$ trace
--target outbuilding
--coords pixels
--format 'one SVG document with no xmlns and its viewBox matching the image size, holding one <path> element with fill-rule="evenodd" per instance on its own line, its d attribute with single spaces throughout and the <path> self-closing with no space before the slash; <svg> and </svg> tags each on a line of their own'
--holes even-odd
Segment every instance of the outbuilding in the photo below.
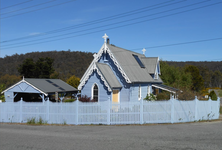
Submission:
<svg viewBox="0 0 222 150">
<path fill-rule="evenodd" d="M 64 97 L 67 93 L 75 94 L 79 91 L 78 90 L 61 80 L 59 79 L 44 79 L 28 78 L 24 78 L 23 76 L 23 79 L 2 92 L 3 93 L 4 93 L 6 103 L 7 102 L 16 102 L 22 99 L 27 102 L 43 102 L 47 99 L 49 98 L 51 101 L 55 101 L 59 99 L 62 101 Z"/>
</svg>

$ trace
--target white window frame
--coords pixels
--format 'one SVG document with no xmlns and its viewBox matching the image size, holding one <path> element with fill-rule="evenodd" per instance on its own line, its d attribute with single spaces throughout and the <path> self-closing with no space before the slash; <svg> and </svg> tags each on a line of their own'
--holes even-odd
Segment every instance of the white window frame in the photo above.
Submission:
<svg viewBox="0 0 222 150">
<path fill-rule="evenodd" d="M 97 83 L 95 83 L 92 85 L 91 92 L 91 101 L 93 99 L 94 95 L 94 86 L 96 85 L 98 88 L 98 103 L 99 101 L 99 90 L 100 92 L 99 87 Z"/>
</svg>

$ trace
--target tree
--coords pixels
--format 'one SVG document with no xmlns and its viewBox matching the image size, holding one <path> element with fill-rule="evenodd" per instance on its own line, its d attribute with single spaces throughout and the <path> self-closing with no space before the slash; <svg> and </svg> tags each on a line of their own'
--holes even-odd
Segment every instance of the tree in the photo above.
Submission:
<svg viewBox="0 0 222 150">
<path fill-rule="evenodd" d="M 50 75 L 54 72 L 54 68 L 52 67 L 53 63 L 54 60 L 48 57 L 44 58 L 40 58 L 36 61 L 38 62 L 34 62 L 32 58 L 27 58 L 27 59 L 23 61 L 23 63 L 19 66 L 18 71 L 20 74 L 21 75 L 27 78 L 50 78 Z"/>
<path fill-rule="evenodd" d="M 191 65 L 187 65 L 186 67 L 185 65 L 185 71 L 186 73 L 190 73 L 192 77 L 192 90 L 199 92 L 202 88 L 203 90 L 204 84 L 204 82 L 202 76 L 200 74 L 199 69 L 195 66 Z"/>
<path fill-rule="evenodd" d="M 21 80 L 21 77 L 19 76 L 14 75 L 10 75 L 6 74 L 6 75 L 0 77 L 0 84 L 2 84 L 7 88 L 12 85 Z"/>
<path fill-rule="evenodd" d="M 172 66 L 169 66 L 166 62 L 160 61 L 161 73 L 161 79 L 163 80 L 164 84 L 170 86 L 181 89 L 191 89 L 192 83 L 192 78 L 190 73 L 185 72 L 183 68 L 176 67 Z"/>
<path fill-rule="evenodd" d="M 23 64 L 19 66 L 18 71 L 20 74 L 21 75 L 26 77 L 27 78 L 35 78 L 35 64 L 32 58 L 27 58 L 27 59 L 23 61 Z"/>
<path fill-rule="evenodd" d="M 50 78 L 50 76 L 54 71 L 53 66 L 52 68 L 53 62 L 54 60 L 48 57 L 44 58 L 39 58 L 39 59 L 36 63 L 35 70 L 36 74 L 36 78 Z"/>
<path fill-rule="evenodd" d="M 218 87 L 221 88 L 222 84 L 222 73 L 221 72 L 217 70 L 217 71 L 214 72 L 212 76 L 212 84 L 214 87 Z"/>
<path fill-rule="evenodd" d="M 5 99 L 4 94 L 1 94 L 3 90 L 4 92 L 5 88 L 5 85 L 4 84 L 0 84 L 0 101 L 1 99 L 4 103 Z"/>
<path fill-rule="evenodd" d="M 78 86 L 80 82 L 80 78 L 79 78 L 74 75 L 70 77 L 67 81 L 68 84 L 76 88 L 78 88 Z"/>
</svg>

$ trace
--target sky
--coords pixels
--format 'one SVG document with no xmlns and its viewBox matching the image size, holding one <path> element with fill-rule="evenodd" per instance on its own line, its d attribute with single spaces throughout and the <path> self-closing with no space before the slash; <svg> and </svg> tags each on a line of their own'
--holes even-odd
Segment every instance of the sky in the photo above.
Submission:
<svg viewBox="0 0 222 150">
<path fill-rule="evenodd" d="M 34 52 L 55 51 L 77 51 L 97 53 L 105 41 L 102 37 L 106 32 L 110 39 L 110 43 L 122 48 L 134 51 L 138 53 L 142 53 L 142 49 L 146 48 L 146 57 L 158 57 L 162 60 L 173 61 L 222 61 L 222 0 L 135 0 L 56 0 L 0 0 L 0 58 L 17 54 L 24 54 Z"/>
</svg>

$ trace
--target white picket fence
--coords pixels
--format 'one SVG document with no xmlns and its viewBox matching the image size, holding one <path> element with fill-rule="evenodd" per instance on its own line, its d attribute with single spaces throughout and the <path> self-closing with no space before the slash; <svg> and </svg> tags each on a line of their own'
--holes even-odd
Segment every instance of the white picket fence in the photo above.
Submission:
<svg viewBox="0 0 222 150">
<path fill-rule="evenodd" d="M 22 101 L 10 103 L 11 102 L 0 103 L 0 122 L 26 123 L 28 119 L 35 118 L 38 120 L 41 117 L 45 121 L 50 124 L 85 124 L 136 124 L 159 123 L 169 123 L 186 122 L 190 122 L 202 120 L 207 120 L 218 119 L 219 115 L 220 99 L 216 101 L 209 100 L 207 101 L 200 101 L 196 98 L 195 100 L 189 101 L 184 101 L 172 99 L 167 101 L 156 101 L 152 102 L 143 100 L 136 102 L 128 102 L 113 104 L 109 101 L 102 102 L 86 103 L 81 102 L 77 101 L 70 103 L 53 103 L 47 100 L 46 102 L 42 103 L 30 103 Z"/>
</svg>

